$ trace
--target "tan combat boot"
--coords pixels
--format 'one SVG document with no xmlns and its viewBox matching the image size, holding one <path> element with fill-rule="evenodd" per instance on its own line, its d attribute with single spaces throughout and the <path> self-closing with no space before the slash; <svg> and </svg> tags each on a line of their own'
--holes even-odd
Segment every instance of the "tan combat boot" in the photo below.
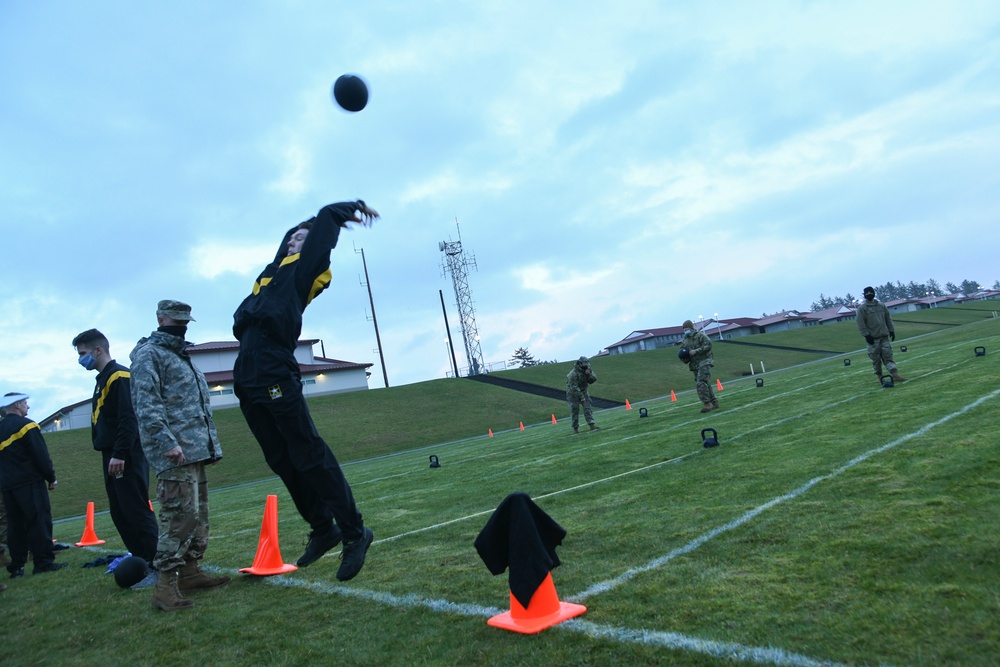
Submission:
<svg viewBox="0 0 1000 667">
<path fill-rule="evenodd" d="M 709 412 L 714 409 L 713 405 L 711 402 L 708 402 L 704 403 L 702 408 L 700 411 L 701 413 L 705 413 Z"/>
<path fill-rule="evenodd" d="M 907 381 L 906 379 L 899 375 L 898 370 L 894 369 L 889 372 L 895 383 L 902 383 Z"/>
<path fill-rule="evenodd" d="M 717 400 L 713 400 L 712 403 L 712 408 L 713 410 L 721 408 Z"/>
<path fill-rule="evenodd" d="M 231 577 L 225 576 L 213 577 L 206 574 L 200 570 L 197 560 L 187 560 L 184 565 L 179 568 L 178 590 L 182 593 L 198 590 L 209 589 L 225 585 L 231 581 Z"/>
<path fill-rule="evenodd" d="M 159 572 L 158 580 L 153 592 L 152 605 L 160 610 L 168 612 L 191 608 L 195 605 L 193 601 L 183 596 L 178 587 L 179 572 L 180 568 L 176 568 L 172 570 Z"/>
</svg>

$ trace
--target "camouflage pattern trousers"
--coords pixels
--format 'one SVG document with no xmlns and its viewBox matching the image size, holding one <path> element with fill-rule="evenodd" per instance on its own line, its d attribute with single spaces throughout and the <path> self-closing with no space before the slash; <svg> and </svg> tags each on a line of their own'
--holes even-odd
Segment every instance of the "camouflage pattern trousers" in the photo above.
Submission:
<svg viewBox="0 0 1000 667">
<path fill-rule="evenodd" d="M 698 368 L 694 373 L 696 384 L 696 388 L 699 399 L 702 403 L 711 403 L 717 400 L 711 385 L 711 370 L 712 366 L 706 364 Z"/>
<path fill-rule="evenodd" d="M 580 408 L 582 404 L 583 409 L 584 419 L 588 425 L 593 425 L 596 423 L 593 416 L 591 400 L 589 394 L 575 394 L 571 395 L 567 395 L 567 400 L 571 413 L 571 424 L 574 429 L 578 429 L 579 423 Z"/>
<path fill-rule="evenodd" d="M 872 362 L 874 372 L 880 378 L 883 373 L 883 364 L 887 371 L 891 373 L 896 371 L 897 367 L 893 360 L 893 351 L 888 337 L 875 339 L 874 345 L 867 345 L 867 351 L 868 355 Z"/>
<path fill-rule="evenodd" d="M 201 560 L 208 545 L 209 530 L 208 488 L 204 461 L 168 469 L 158 475 L 157 495 L 160 505 L 159 518 L 159 533 L 156 555 L 153 564 L 158 571 L 168 571 L 183 565 L 186 561 Z"/>
</svg>

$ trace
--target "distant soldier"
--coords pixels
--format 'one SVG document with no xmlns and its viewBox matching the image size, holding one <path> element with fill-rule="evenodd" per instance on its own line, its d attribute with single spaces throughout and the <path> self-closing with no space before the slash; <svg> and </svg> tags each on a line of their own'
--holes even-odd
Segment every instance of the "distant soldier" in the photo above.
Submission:
<svg viewBox="0 0 1000 667">
<path fill-rule="evenodd" d="M 894 382 L 901 383 L 907 380 L 898 374 L 897 366 L 893 360 L 893 354 L 890 342 L 895 340 L 894 324 L 886 306 L 875 298 L 875 291 L 872 286 L 866 286 L 863 291 L 864 301 L 856 310 L 856 321 L 859 332 L 864 338 L 867 344 L 867 353 L 872 362 L 874 372 L 880 383 L 883 372 L 883 366 L 887 369 Z"/>
<path fill-rule="evenodd" d="M 51 459 L 37 423 L 27 418 L 29 396 L 12 391 L 0 399 L 0 487 L 7 512 L 10 561 L 6 567 L 12 579 L 22 578 L 30 549 L 34 560 L 33 574 L 51 572 L 66 567 L 66 563 L 56 563 L 52 540 L 52 523 L 49 491 L 54 490 L 58 484 Z"/>
<path fill-rule="evenodd" d="M 154 564 L 158 577 L 152 600 L 153 606 L 167 612 L 192 607 L 194 602 L 182 594 L 187 591 L 217 587 L 230 582 L 229 576 L 212 577 L 200 571 L 199 564 L 209 544 L 208 487 L 205 466 L 221 459 L 222 454 L 213 420 L 208 386 L 204 376 L 193 364 L 186 350 L 187 323 L 193 321 L 190 306 L 179 301 L 162 300 L 156 310 L 158 329 L 139 341 L 131 354 L 131 394 L 143 450 L 157 477 L 157 494 L 160 505 L 159 536 Z"/>
<path fill-rule="evenodd" d="M 705 413 L 719 408 L 719 404 L 711 385 L 711 370 L 714 365 L 714 358 L 712 354 L 712 343 L 708 336 L 702 332 L 697 330 L 691 320 L 685 320 L 682 325 L 684 333 L 681 343 L 682 349 L 678 357 L 688 364 L 689 369 L 693 372 L 696 382 L 696 388 L 699 399 L 703 404 L 700 412 Z"/>
<path fill-rule="evenodd" d="M 567 391 L 566 396 L 571 412 L 571 422 L 574 433 L 578 433 L 580 407 L 583 406 L 584 416 L 586 422 L 592 431 L 600 428 L 596 425 L 593 415 L 591 400 L 589 393 L 589 386 L 598 380 L 592 369 L 589 360 L 586 356 L 581 356 L 567 375 Z"/>
<path fill-rule="evenodd" d="M 112 359 L 108 338 L 96 329 L 89 329 L 76 336 L 71 343 L 79 355 L 78 363 L 89 371 L 98 371 L 92 403 L 92 440 L 94 449 L 101 453 L 103 478 L 108 499 L 111 518 L 128 551 L 151 565 L 155 556 L 159 532 L 156 517 L 149 504 L 149 467 L 141 446 L 130 390 L 130 370 Z M 157 578 L 152 568 L 146 578 L 132 588 L 144 588 L 154 584 Z"/>
</svg>

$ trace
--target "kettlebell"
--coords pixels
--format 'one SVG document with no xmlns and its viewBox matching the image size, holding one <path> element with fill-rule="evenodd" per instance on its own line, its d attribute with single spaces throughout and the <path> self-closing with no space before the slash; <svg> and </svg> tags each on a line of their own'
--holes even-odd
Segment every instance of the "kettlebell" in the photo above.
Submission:
<svg viewBox="0 0 1000 667">
<path fill-rule="evenodd" d="M 891 375 L 882 375 L 880 378 L 881 383 L 883 388 L 894 388 L 894 383 L 893 379 Z"/>
<path fill-rule="evenodd" d="M 644 418 L 648 417 L 648 412 L 646 408 L 643 407 L 639 409 L 639 416 L 640 418 Z"/>
<path fill-rule="evenodd" d="M 430 461 L 430 468 L 439 468 L 440 464 L 437 455 L 430 455 L 429 459 Z"/>
<path fill-rule="evenodd" d="M 849 359 L 844 359 L 844 366 L 850 366 L 851 364 L 851 360 Z"/>
<path fill-rule="evenodd" d="M 978 346 L 974 348 L 974 350 L 975 356 L 979 357 L 980 356 L 985 356 L 986 354 L 986 350 L 984 346 Z"/>
<path fill-rule="evenodd" d="M 706 428 L 701 430 L 701 436 L 703 439 L 703 447 L 708 448 L 715 447 L 719 445 L 717 434 L 717 431 L 713 428 Z M 711 435 L 706 436 L 707 433 Z"/>
<path fill-rule="evenodd" d="M 756 387 L 763 387 L 764 385 L 764 380 L 761 378 L 757 378 L 755 381 Z"/>
<path fill-rule="evenodd" d="M 905 345 L 900 346 L 900 352 L 906 352 L 907 350 L 907 346 Z"/>
</svg>

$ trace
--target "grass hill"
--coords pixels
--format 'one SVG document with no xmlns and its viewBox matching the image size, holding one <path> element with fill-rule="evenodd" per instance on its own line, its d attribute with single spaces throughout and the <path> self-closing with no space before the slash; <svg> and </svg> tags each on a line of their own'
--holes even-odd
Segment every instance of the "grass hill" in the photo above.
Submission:
<svg viewBox="0 0 1000 667">
<path fill-rule="evenodd" d="M 310 398 L 310 410 L 319 430 L 342 463 L 361 460 L 486 434 L 491 429 L 496 432 L 550 421 L 551 415 L 568 420 L 566 403 L 463 380 L 441 379 L 395 387 Z M 801 350 L 837 351 L 865 367 L 869 364 L 853 321 L 753 336 L 715 344 L 713 377 L 728 382 L 753 372 L 772 371 L 826 358 L 833 360 L 836 355 Z M 593 395 L 634 404 L 666 395 L 693 391 L 692 375 L 676 356 L 676 347 L 638 353 L 600 357 L 592 362 L 600 380 L 590 389 Z M 91 447 L 89 430 L 83 429 L 45 435 L 60 481 L 59 490 L 51 494 L 54 518 L 82 516 L 88 501 L 93 501 L 98 512 L 108 509 L 100 471 L 100 457 Z M 238 409 L 224 409 L 214 415 L 225 459 L 210 471 L 213 489 L 272 477 Z M 898 343 L 929 333 L 990 318 L 998 303 L 988 301 L 902 314 L 895 318 Z M 495 374 L 562 390 L 573 361 L 504 371 Z"/>
</svg>

